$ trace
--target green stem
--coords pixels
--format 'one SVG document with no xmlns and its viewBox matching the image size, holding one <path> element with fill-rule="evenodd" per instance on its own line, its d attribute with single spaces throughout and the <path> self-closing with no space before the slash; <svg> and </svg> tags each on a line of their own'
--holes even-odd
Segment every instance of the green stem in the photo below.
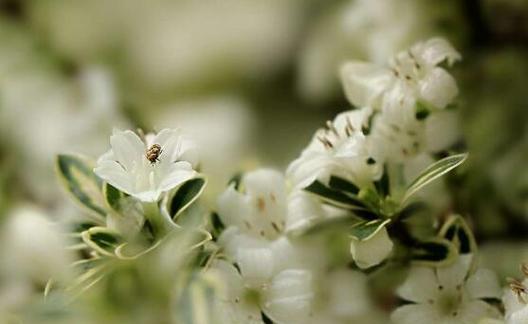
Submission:
<svg viewBox="0 0 528 324">
<path fill-rule="evenodd" d="M 143 203 L 143 208 L 146 220 L 148 220 L 151 225 L 154 232 L 154 236 L 157 241 L 167 235 L 172 229 L 173 226 L 170 221 L 165 218 L 162 214 L 160 210 L 159 206 L 157 202 L 150 202 L 148 203 Z"/>
</svg>

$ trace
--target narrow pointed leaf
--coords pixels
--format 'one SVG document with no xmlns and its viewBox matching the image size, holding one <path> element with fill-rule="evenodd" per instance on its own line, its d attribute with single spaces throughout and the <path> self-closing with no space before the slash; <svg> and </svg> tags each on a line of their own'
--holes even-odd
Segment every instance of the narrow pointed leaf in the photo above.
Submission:
<svg viewBox="0 0 528 324">
<path fill-rule="evenodd" d="M 427 168 L 408 186 L 404 196 L 402 200 L 402 205 L 405 205 L 409 198 L 421 189 L 435 180 L 439 178 L 460 165 L 467 159 L 468 154 L 456 154 L 458 155 L 453 155 L 440 160 L 432 164 Z"/>
</svg>

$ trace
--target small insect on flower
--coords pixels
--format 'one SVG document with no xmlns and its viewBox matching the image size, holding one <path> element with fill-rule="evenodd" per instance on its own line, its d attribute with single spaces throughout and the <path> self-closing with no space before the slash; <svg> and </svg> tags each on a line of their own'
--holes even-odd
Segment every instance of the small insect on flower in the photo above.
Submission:
<svg viewBox="0 0 528 324">
<path fill-rule="evenodd" d="M 153 144 L 146 152 L 145 156 L 150 163 L 153 164 L 159 161 L 159 158 L 163 150 L 159 144 Z"/>
</svg>

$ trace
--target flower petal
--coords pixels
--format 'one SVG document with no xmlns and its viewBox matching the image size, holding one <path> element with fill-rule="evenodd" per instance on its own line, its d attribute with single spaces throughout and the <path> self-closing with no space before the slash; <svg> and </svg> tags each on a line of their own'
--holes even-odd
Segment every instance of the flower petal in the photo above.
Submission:
<svg viewBox="0 0 528 324">
<path fill-rule="evenodd" d="M 496 308 L 485 302 L 481 300 L 474 300 L 470 302 L 463 305 L 459 312 L 458 317 L 460 323 L 477 323 L 481 320 L 487 318 L 497 318 L 501 315 Z"/>
<path fill-rule="evenodd" d="M 488 298 L 500 298 L 502 294 L 501 288 L 494 272 L 490 270 L 486 269 L 478 269 L 474 274 L 469 277 L 466 283 L 466 288 L 471 297 L 475 299 Z"/>
<path fill-rule="evenodd" d="M 386 90 L 392 79 L 392 77 L 389 71 L 372 64 L 359 62 L 349 62 L 342 66 L 340 73 L 346 97 L 355 107 L 371 106 L 375 107 L 378 103 L 378 99 L 382 92 Z"/>
<path fill-rule="evenodd" d="M 455 79 L 445 70 L 441 68 L 434 68 L 433 70 L 426 74 L 425 78 L 420 81 L 419 91 L 422 98 L 427 102 L 438 108 L 442 109 L 452 102 L 458 93 L 458 88 Z"/>
<path fill-rule="evenodd" d="M 167 173 L 162 176 L 161 182 L 159 185 L 159 190 L 163 192 L 168 191 L 178 186 L 184 182 L 189 180 L 196 176 L 197 172 L 192 169 L 191 163 L 184 161 L 178 161 L 180 162 L 172 163 Z"/>
<path fill-rule="evenodd" d="M 436 277 L 433 270 L 427 267 L 412 267 L 405 281 L 397 290 L 399 296 L 408 301 L 419 303 L 426 303 L 430 300 L 435 300 L 438 294 L 438 287 Z"/>
<path fill-rule="evenodd" d="M 272 276 L 274 267 L 272 251 L 268 248 L 238 248 L 236 259 L 245 282 L 252 287 L 260 287 L 267 282 Z"/>
<path fill-rule="evenodd" d="M 233 225 L 250 230 L 252 225 L 248 222 L 248 218 L 251 217 L 252 211 L 247 198 L 236 190 L 234 184 L 231 184 L 219 197 L 217 203 L 217 210 L 220 218 L 225 225 Z"/>
<path fill-rule="evenodd" d="M 318 201 L 311 195 L 303 191 L 296 191 L 295 193 L 291 194 L 288 200 L 288 212 L 286 222 L 286 231 L 293 231 L 303 229 L 324 216 L 324 212 L 321 203 Z"/>
<path fill-rule="evenodd" d="M 368 268 L 377 265 L 386 259 L 392 251 L 393 244 L 388 235 L 386 228 L 382 227 L 376 234 L 370 238 L 362 241 L 352 238 L 350 249 L 353 258 L 357 265 L 362 269 Z"/>
<path fill-rule="evenodd" d="M 273 278 L 271 285 L 267 289 L 265 296 L 266 301 L 264 305 L 264 309 L 267 315 L 277 323 L 305 323 L 310 313 L 311 304 L 314 294 L 312 284 L 312 277 L 310 271 L 302 270 L 293 269 L 283 271 Z"/>
<path fill-rule="evenodd" d="M 116 188 L 122 191 L 132 195 L 135 193 L 135 186 L 133 181 L 129 174 L 128 174 L 118 162 L 110 160 L 104 160 L 98 159 L 97 166 L 94 170 L 95 174 L 109 183 Z"/>
<path fill-rule="evenodd" d="M 430 65 L 436 65 L 440 63 L 446 59 L 449 65 L 461 59 L 461 55 L 455 50 L 449 42 L 442 38 L 433 38 L 423 43 L 417 45 L 421 48 L 413 48 L 413 53 L 421 57 L 422 61 Z"/>
<path fill-rule="evenodd" d="M 391 315 L 391 320 L 396 324 L 401 324 L 442 323 L 440 315 L 434 306 L 427 304 L 415 304 L 409 305 L 402 306 L 396 309 Z"/>
<path fill-rule="evenodd" d="M 138 135 L 133 132 L 129 130 L 123 131 L 118 130 L 114 130 L 114 131 L 110 138 L 111 147 L 116 159 L 125 167 L 128 172 L 132 171 L 135 164 L 141 163 L 141 161 L 144 157 L 145 153 L 145 144 L 141 140 Z"/>
<path fill-rule="evenodd" d="M 446 267 L 440 267 L 435 269 L 438 279 L 438 283 L 443 286 L 444 289 L 455 290 L 457 286 L 462 285 L 471 265 L 472 255 L 468 254 L 469 255 L 460 255 L 454 264 Z"/>
</svg>

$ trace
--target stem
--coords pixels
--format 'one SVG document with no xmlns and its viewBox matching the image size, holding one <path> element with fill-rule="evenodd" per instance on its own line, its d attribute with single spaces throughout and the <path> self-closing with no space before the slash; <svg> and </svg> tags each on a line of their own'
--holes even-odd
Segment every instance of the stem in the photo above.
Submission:
<svg viewBox="0 0 528 324">
<path fill-rule="evenodd" d="M 148 220 L 151 225 L 154 232 L 153 234 L 156 240 L 158 240 L 162 238 L 171 231 L 172 227 L 172 223 L 163 216 L 158 205 L 158 202 L 149 202 L 147 203 L 143 203 L 143 208 L 146 220 Z"/>
</svg>

